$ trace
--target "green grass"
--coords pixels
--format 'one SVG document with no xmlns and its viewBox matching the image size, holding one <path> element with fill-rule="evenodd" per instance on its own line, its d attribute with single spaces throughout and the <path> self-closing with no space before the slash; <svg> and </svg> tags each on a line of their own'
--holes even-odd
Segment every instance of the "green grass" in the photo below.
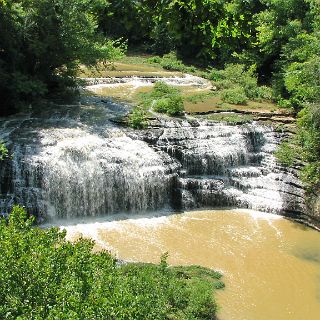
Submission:
<svg viewBox="0 0 320 320">
<path fill-rule="evenodd" d="M 190 95 L 188 95 L 184 96 L 184 101 L 186 102 L 190 102 L 196 104 L 200 102 L 205 102 L 206 100 L 211 98 L 217 95 L 217 93 L 213 91 L 208 91 L 210 92 L 205 92 L 197 93 Z"/>
<path fill-rule="evenodd" d="M 219 122 L 238 123 L 246 123 L 250 122 L 254 120 L 254 117 L 251 115 L 244 114 L 230 113 L 216 113 L 208 116 L 207 115 L 207 119 L 212 121 Z"/>
</svg>

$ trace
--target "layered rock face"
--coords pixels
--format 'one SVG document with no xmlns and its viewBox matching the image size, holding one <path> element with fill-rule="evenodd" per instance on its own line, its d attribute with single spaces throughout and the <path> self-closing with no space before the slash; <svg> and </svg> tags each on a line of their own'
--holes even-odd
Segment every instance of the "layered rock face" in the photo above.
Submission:
<svg viewBox="0 0 320 320">
<path fill-rule="evenodd" d="M 74 106 L 66 106 L 11 118 L 0 121 L 0 137 L 8 143 L 14 159 L 1 164 L 0 173 L 1 177 L 0 202 L 1 212 L 8 212 L 13 203 L 23 204 L 30 211 L 40 216 L 53 217 L 93 216 L 123 212 L 140 212 L 160 210 L 181 210 L 198 208 L 229 207 L 248 208 L 292 216 L 298 216 L 305 211 L 303 198 L 304 192 L 295 170 L 282 167 L 276 163 L 273 153 L 281 137 L 269 127 L 256 124 L 231 125 L 194 119 L 173 119 L 165 118 L 154 121 L 147 130 L 136 131 L 118 126 L 111 119 L 127 112 L 126 106 L 118 107 L 107 100 L 93 107 L 84 105 Z"/>
</svg>

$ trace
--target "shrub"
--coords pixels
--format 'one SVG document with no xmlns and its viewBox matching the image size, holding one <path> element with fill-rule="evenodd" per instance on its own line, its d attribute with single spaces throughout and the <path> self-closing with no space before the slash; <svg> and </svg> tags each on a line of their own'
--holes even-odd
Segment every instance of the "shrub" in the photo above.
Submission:
<svg viewBox="0 0 320 320">
<path fill-rule="evenodd" d="M 0 141 L 0 161 L 3 160 L 8 157 L 8 150 L 4 144 Z"/>
<path fill-rule="evenodd" d="M 157 98 L 155 97 L 160 97 L 164 95 L 180 94 L 178 89 L 174 87 L 169 85 L 162 81 L 159 81 L 155 83 L 151 96 Z"/>
<path fill-rule="evenodd" d="M 164 319 L 213 319 L 217 308 L 213 296 L 215 276 L 211 280 L 194 277 L 189 277 L 182 266 L 179 274 L 166 264 L 166 256 L 162 257 L 160 265 L 146 264 L 130 264 L 118 265 L 113 257 L 107 251 L 93 252 L 94 241 L 81 239 L 74 243 L 65 240 L 66 232 L 56 228 L 46 229 L 33 227 L 33 218 L 28 218 L 25 211 L 20 207 L 15 206 L 8 220 L 0 218 L 0 297 L 1 301 L 0 310 L 0 318 L 9 320 L 20 319 L 94 319 L 98 320 L 107 319 L 116 319 L 120 320 L 131 319 L 159 320 Z"/>
<path fill-rule="evenodd" d="M 287 142 L 282 142 L 278 147 L 278 148 L 275 153 L 275 155 L 278 161 L 282 164 L 288 166 L 292 166 L 295 160 L 296 156 L 296 147 L 295 147 L 291 144 Z"/>
<path fill-rule="evenodd" d="M 272 88 L 265 86 L 259 86 L 261 87 L 257 87 L 256 92 L 256 99 L 267 100 L 272 100 L 273 96 L 273 92 Z"/>
<path fill-rule="evenodd" d="M 135 107 L 129 115 L 129 119 L 128 120 L 129 126 L 135 129 L 142 129 L 147 127 L 146 116 L 146 112 L 140 107 Z"/>
<path fill-rule="evenodd" d="M 176 53 L 172 52 L 168 53 L 170 54 L 165 54 L 162 59 L 161 64 L 161 65 L 164 69 L 171 70 L 179 71 L 183 72 L 187 71 L 187 67 L 185 66 L 181 60 L 177 59 Z"/>
<path fill-rule="evenodd" d="M 229 103 L 238 105 L 241 104 L 246 104 L 247 100 L 247 95 L 246 97 L 245 90 L 241 87 L 235 87 L 235 88 L 223 90 L 221 97 L 223 101 Z"/>
<path fill-rule="evenodd" d="M 148 63 L 153 63 L 160 64 L 162 60 L 163 59 L 159 56 L 154 56 L 152 57 L 151 57 L 147 59 Z"/>
<path fill-rule="evenodd" d="M 157 112 L 164 113 L 169 114 L 167 115 L 173 116 L 181 114 L 184 109 L 183 104 L 183 100 L 181 96 L 179 95 L 172 95 L 168 97 L 159 99 L 155 101 L 153 106 L 153 110 Z"/>
<path fill-rule="evenodd" d="M 271 89 L 265 86 L 258 87 L 257 75 L 255 73 L 255 67 L 253 66 L 247 69 L 244 64 L 227 64 L 223 70 L 213 69 L 210 70 L 207 76 L 208 79 L 213 81 L 213 83 L 217 88 L 219 90 L 234 89 L 234 91 L 228 92 L 225 94 L 228 96 L 234 96 L 237 92 L 242 96 L 239 92 L 239 88 L 242 88 L 243 92 L 247 99 L 256 100 L 271 100 L 273 96 L 273 93 Z M 244 102 L 238 102 L 235 104 L 241 104 Z M 233 102 L 227 101 L 233 103 Z"/>
<path fill-rule="evenodd" d="M 154 111 L 167 114 L 171 116 L 178 115 L 182 113 L 184 109 L 183 100 L 179 90 L 176 88 L 165 83 L 165 82 L 160 81 L 155 83 L 153 90 L 150 93 L 144 94 L 142 96 L 141 104 L 146 108 L 153 108 Z"/>
<path fill-rule="evenodd" d="M 291 109 L 292 107 L 292 105 L 290 101 L 291 100 L 285 99 L 280 98 L 277 102 L 277 103 L 280 108 Z"/>
<path fill-rule="evenodd" d="M 155 101 L 153 105 L 153 110 L 157 112 L 164 113 L 168 110 L 170 102 L 170 98 L 162 98 L 160 99 Z"/>
<path fill-rule="evenodd" d="M 166 112 L 168 115 L 173 116 L 178 115 L 182 113 L 184 109 L 183 100 L 181 96 L 179 95 L 174 95 L 169 98 L 169 103 Z"/>
</svg>

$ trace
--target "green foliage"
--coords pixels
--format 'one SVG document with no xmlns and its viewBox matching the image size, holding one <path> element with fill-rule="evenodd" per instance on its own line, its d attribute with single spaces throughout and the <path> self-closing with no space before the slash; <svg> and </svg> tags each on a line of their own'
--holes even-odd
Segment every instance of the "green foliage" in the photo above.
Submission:
<svg viewBox="0 0 320 320">
<path fill-rule="evenodd" d="M 221 122 L 225 122 L 239 124 L 247 123 L 253 121 L 254 117 L 251 115 L 244 114 L 240 114 L 228 112 L 224 112 L 222 113 L 215 113 L 208 116 L 208 119 L 212 121 Z"/>
<path fill-rule="evenodd" d="M 181 96 L 177 95 L 172 95 L 168 97 L 160 99 L 155 101 L 154 104 L 153 108 L 155 112 L 165 113 L 171 116 L 173 116 L 181 114 L 184 109 L 183 104 L 183 100 Z"/>
<path fill-rule="evenodd" d="M 105 34 L 112 37 L 127 37 L 130 44 L 139 45 L 150 50 L 154 53 L 162 55 L 176 49 L 180 56 L 209 62 L 212 58 L 223 61 L 235 51 L 240 50 L 249 45 L 253 33 L 252 20 L 252 14 L 261 6 L 259 2 L 253 1 L 228 0 L 224 1 L 217 0 L 205 1 L 192 0 L 186 1 L 167 0 L 163 1 L 138 1 L 120 0 L 115 2 L 109 1 L 105 9 L 99 13 L 99 25 Z"/>
<path fill-rule="evenodd" d="M 121 38 L 128 39 L 129 45 L 136 45 L 145 43 L 150 36 L 154 25 L 152 8 L 142 1 L 120 0 L 115 1 L 99 0 L 103 5 L 96 10 L 98 17 L 98 21 L 99 29 L 103 32 L 105 36 L 115 39 Z"/>
<path fill-rule="evenodd" d="M 5 159 L 8 158 L 9 154 L 8 156 L 8 150 L 4 144 L 0 141 L 0 161 Z"/>
<path fill-rule="evenodd" d="M 0 94 L 4 99 L 1 113 L 9 113 L 17 109 L 20 102 L 24 103 L 40 97 L 51 95 L 71 86 L 76 86 L 75 76 L 79 63 L 90 65 L 95 63 L 99 59 L 107 59 L 114 58 L 119 53 L 119 49 L 113 51 L 114 45 L 119 43 L 107 41 L 97 34 L 96 13 L 99 7 L 103 5 L 104 1 L 98 0 L 17 0 L 0 1 L 0 19 L 1 23 L 0 42 Z"/>
<path fill-rule="evenodd" d="M 201 266 L 195 265 L 191 265 L 193 266 L 183 266 L 185 267 L 180 266 L 176 266 L 171 268 L 173 271 L 177 273 L 177 275 L 185 277 L 188 279 L 195 278 L 195 277 L 204 280 L 208 282 L 216 282 L 222 278 L 222 274 L 219 272 Z"/>
<path fill-rule="evenodd" d="M 273 98 L 273 89 L 271 87 L 265 86 L 258 86 L 255 91 L 255 100 L 267 100 L 271 101 Z"/>
<path fill-rule="evenodd" d="M 171 52 L 169 53 L 162 56 L 164 57 L 155 56 L 148 59 L 148 62 L 153 64 L 157 64 L 164 68 L 164 69 L 172 71 L 176 71 L 192 73 L 196 72 L 197 70 L 196 68 L 192 66 L 188 66 L 182 62 L 183 61 L 177 58 L 177 54 L 175 52 Z"/>
<path fill-rule="evenodd" d="M 145 110 L 143 108 L 139 107 L 135 107 L 129 115 L 129 119 L 128 120 L 129 126 L 135 129 L 142 129 L 147 127 L 146 114 Z"/>
<path fill-rule="evenodd" d="M 174 36 L 170 31 L 169 33 L 168 24 L 163 21 L 155 21 L 154 25 L 150 34 L 150 38 L 152 42 L 150 46 L 151 51 L 157 54 L 163 55 L 168 53 L 176 49 L 176 43 L 174 37 Z"/>
<path fill-rule="evenodd" d="M 94 243 L 89 240 L 80 239 L 73 244 L 65 240 L 66 232 L 57 228 L 45 229 L 33 227 L 33 221 L 22 208 L 15 206 L 8 220 L 0 218 L 0 297 L 1 301 L 0 310 L 0 318 L 9 320 L 20 319 L 36 320 L 41 319 L 124 319 L 212 319 L 217 309 L 213 296 L 214 286 L 200 278 L 186 276 L 182 268 L 179 274 L 168 266 L 166 262 L 167 255 L 162 257 L 160 265 L 142 264 L 130 264 L 118 265 L 115 259 L 107 252 L 93 252 Z"/>
<path fill-rule="evenodd" d="M 287 90 L 290 95 L 290 100 L 293 105 L 299 110 L 305 102 L 313 102 L 320 101 L 320 57 L 309 58 L 306 62 L 301 63 L 297 62 L 292 63 L 288 66 L 284 75 L 284 80 L 285 86 Z"/>
<path fill-rule="evenodd" d="M 172 52 L 163 56 L 160 63 L 163 68 L 169 70 L 174 70 L 184 72 L 186 72 L 188 68 L 183 64 L 181 60 L 177 59 L 176 53 Z"/>
<path fill-rule="evenodd" d="M 217 95 L 217 93 L 213 91 L 214 92 L 199 93 L 187 96 L 184 97 L 184 101 L 192 102 L 193 103 L 204 102 L 205 100 Z"/>
<path fill-rule="evenodd" d="M 162 98 L 158 100 L 155 100 L 153 106 L 153 110 L 160 113 L 166 113 L 166 112 L 169 108 L 171 102 L 171 98 Z"/>
<path fill-rule="evenodd" d="M 153 98 L 160 98 L 164 96 L 165 95 L 175 95 L 179 94 L 179 90 L 178 89 L 174 87 L 169 85 L 162 81 L 157 81 L 159 82 L 156 82 L 150 96 Z"/>
<path fill-rule="evenodd" d="M 275 155 L 278 161 L 282 164 L 287 166 L 291 166 L 294 164 L 297 154 L 296 152 L 297 148 L 294 144 L 295 143 L 283 142 L 278 146 L 278 148 L 275 153 Z"/>
<path fill-rule="evenodd" d="M 172 116 L 180 115 L 184 109 L 183 100 L 179 90 L 172 86 L 168 85 L 164 82 L 159 81 L 155 83 L 153 90 L 149 93 L 142 95 L 142 105 L 147 109 L 152 107 L 155 112 L 165 113 Z"/>
<path fill-rule="evenodd" d="M 245 93 L 245 90 L 241 87 L 233 87 L 235 88 L 227 89 L 223 90 L 221 96 L 222 100 L 225 102 L 238 105 L 243 105 L 247 103 L 247 97 Z"/>
<path fill-rule="evenodd" d="M 240 43 L 244 48 L 250 38 L 252 30 L 250 20 L 256 4 L 252 2 L 236 1 L 221 1 L 217 0 L 209 1 L 197 1 L 193 0 L 187 1 L 167 1 L 157 6 L 157 20 L 168 22 L 168 31 L 172 36 L 176 43 L 176 47 L 180 55 L 189 58 L 195 58 L 204 61 L 215 59 L 223 60 L 228 56 L 240 48 Z"/>
<path fill-rule="evenodd" d="M 302 157 L 306 164 L 303 170 L 303 176 L 306 183 L 310 186 L 317 185 L 320 181 L 320 165 L 319 167 L 320 159 L 320 106 L 319 102 L 314 104 L 309 104 L 299 113 L 299 117 L 298 121 L 299 129 L 297 137 L 299 145 L 302 147 Z"/>
<path fill-rule="evenodd" d="M 320 105 L 315 103 L 306 105 L 305 108 L 300 111 L 298 119 L 298 131 L 295 137 L 289 141 L 281 143 L 276 153 L 276 156 L 280 163 L 290 166 L 294 164 L 297 159 L 303 162 L 304 166 L 301 171 L 301 177 L 306 186 L 310 189 L 319 184 L 320 180 L 320 136 Z"/>
<path fill-rule="evenodd" d="M 208 79 L 212 80 L 217 89 L 222 91 L 221 98 L 226 102 L 234 104 L 245 104 L 249 100 L 271 100 L 273 95 L 272 89 L 265 86 L 258 86 L 258 82 L 257 77 L 254 65 L 248 68 L 243 64 L 227 64 L 223 70 L 213 69 L 209 70 Z"/>
</svg>

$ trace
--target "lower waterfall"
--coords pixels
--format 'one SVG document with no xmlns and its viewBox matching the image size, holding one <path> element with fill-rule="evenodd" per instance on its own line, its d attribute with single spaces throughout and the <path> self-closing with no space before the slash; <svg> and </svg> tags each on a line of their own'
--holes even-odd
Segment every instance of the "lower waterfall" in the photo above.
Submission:
<svg viewBox="0 0 320 320">
<path fill-rule="evenodd" d="M 111 120 L 127 113 L 129 106 L 115 104 L 110 101 L 103 100 L 92 105 L 92 100 L 84 104 L 69 106 L 62 106 L 0 120 L 0 139 L 5 141 L 13 155 L 12 159 L 1 163 L 0 172 L 0 212 L 8 212 L 14 203 L 24 205 L 28 211 L 40 217 L 58 217 L 93 216 L 121 212 L 141 212 L 162 209 L 175 210 L 201 208 L 224 207 L 249 208 L 282 214 L 298 214 L 304 211 L 303 192 L 295 171 L 281 166 L 276 163 L 273 153 L 281 137 L 271 127 L 254 123 L 242 125 L 232 125 L 196 119 L 176 119 L 164 118 L 153 120 L 149 129 L 138 131 L 121 127 Z"/>
</svg>

